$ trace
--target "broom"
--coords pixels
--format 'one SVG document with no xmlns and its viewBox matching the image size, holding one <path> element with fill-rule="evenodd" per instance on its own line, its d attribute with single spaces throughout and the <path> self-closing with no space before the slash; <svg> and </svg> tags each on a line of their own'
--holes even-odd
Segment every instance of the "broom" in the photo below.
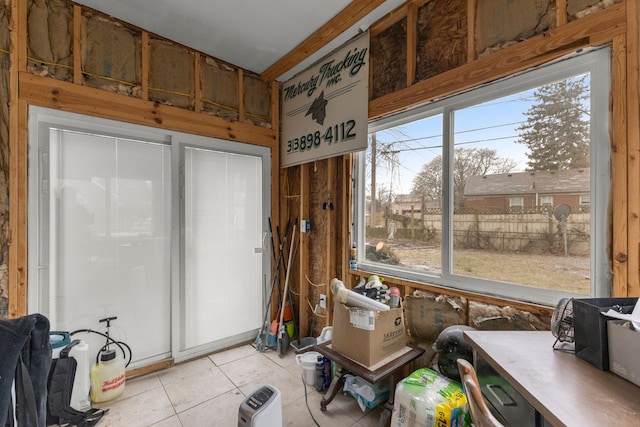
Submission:
<svg viewBox="0 0 640 427">
<path fill-rule="evenodd" d="M 277 350 L 280 356 L 284 355 L 286 353 L 289 343 L 289 338 L 288 333 L 284 324 L 284 309 L 288 292 L 288 288 L 291 266 L 294 245 L 295 243 L 295 233 L 297 222 L 297 218 L 294 222 L 290 244 L 290 248 L 285 278 L 285 283 L 281 308 L 280 312 L 279 327 L 277 341 Z"/>
</svg>

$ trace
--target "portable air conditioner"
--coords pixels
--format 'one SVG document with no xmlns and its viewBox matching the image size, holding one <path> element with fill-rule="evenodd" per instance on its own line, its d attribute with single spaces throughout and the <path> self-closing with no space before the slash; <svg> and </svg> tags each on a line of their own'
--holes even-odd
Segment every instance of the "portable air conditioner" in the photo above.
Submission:
<svg viewBox="0 0 640 427">
<path fill-rule="evenodd" d="M 252 426 L 253 427 L 282 427 L 282 411 L 281 394 L 279 390 L 273 386 L 269 385 L 264 385 L 246 398 L 241 404 L 239 408 L 239 412 L 238 427 Z"/>
</svg>

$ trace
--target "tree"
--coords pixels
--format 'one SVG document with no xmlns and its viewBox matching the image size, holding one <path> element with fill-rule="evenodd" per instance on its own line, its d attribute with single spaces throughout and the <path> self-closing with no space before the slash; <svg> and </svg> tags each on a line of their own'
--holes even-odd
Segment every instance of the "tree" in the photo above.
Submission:
<svg viewBox="0 0 640 427">
<path fill-rule="evenodd" d="M 535 101 L 525 113 L 527 118 L 524 124 L 516 129 L 521 133 L 517 142 L 527 145 L 529 151 L 527 165 L 530 170 L 546 170 L 577 169 L 589 166 L 589 114 L 588 105 L 589 95 L 586 74 L 575 78 L 558 81 L 538 88 L 533 94 Z"/>
<path fill-rule="evenodd" d="M 454 168 L 453 172 L 454 192 L 454 203 L 456 207 L 462 206 L 465 186 L 467 177 L 480 175 L 508 173 L 517 166 L 517 162 L 512 159 L 498 156 L 496 150 L 485 148 L 456 148 L 454 154 Z M 434 159 L 422 166 L 421 170 L 413 180 L 413 193 L 423 195 L 426 201 L 440 201 L 442 193 L 442 156 L 438 155 Z"/>
</svg>

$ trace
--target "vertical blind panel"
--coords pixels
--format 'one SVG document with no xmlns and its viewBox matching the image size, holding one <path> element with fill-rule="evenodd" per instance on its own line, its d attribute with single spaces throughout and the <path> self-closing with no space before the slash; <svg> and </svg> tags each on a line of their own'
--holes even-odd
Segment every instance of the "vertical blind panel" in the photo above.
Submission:
<svg viewBox="0 0 640 427">
<path fill-rule="evenodd" d="M 53 130 L 51 139 L 50 244 L 49 252 L 53 258 L 50 281 L 50 310 L 58 328 L 65 330 L 89 328 L 104 332 L 105 324 L 97 322 L 104 317 L 117 316 L 112 332 L 118 339 L 135 343 L 134 362 L 171 351 L 169 334 L 154 332 L 170 330 L 170 272 L 169 268 L 170 204 L 170 148 L 164 145 L 74 132 Z M 91 343 L 96 340 L 96 351 L 105 341 L 82 337 Z"/>
<path fill-rule="evenodd" d="M 262 180 L 261 159 L 257 157 L 232 154 L 196 148 L 185 148 L 185 225 L 184 336 L 184 347 L 190 348 L 250 331 L 260 326 L 262 313 L 261 303 L 262 297 L 262 255 L 254 249 L 261 247 Z"/>
</svg>

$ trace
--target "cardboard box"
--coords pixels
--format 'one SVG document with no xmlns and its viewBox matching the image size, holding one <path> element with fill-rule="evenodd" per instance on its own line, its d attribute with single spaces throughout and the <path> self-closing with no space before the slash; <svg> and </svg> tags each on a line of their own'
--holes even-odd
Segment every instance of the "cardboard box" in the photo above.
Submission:
<svg viewBox="0 0 640 427">
<path fill-rule="evenodd" d="M 586 299 L 573 299 L 573 315 L 575 350 L 575 354 L 582 359 L 603 370 L 609 370 L 609 359 L 607 331 L 607 321 L 609 318 L 600 314 L 606 312 L 612 307 L 618 305 L 624 308 L 630 312 L 636 304 L 637 298 L 586 298 Z"/>
<path fill-rule="evenodd" d="M 637 357 L 640 353 L 640 331 L 633 330 L 630 322 L 623 320 L 607 320 L 608 337 L 609 365 L 611 371 L 633 383 L 640 386 L 640 358 Z"/>
<path fill-rule="evenodd" d="M 332 338 L 332 348 L 343 355 L 365 366 L 370 366 L 374 365 L 393 353 L 402 349 L 406 346 L 406 333 L 402 307 L 385 311 L 370 310 L 348 307 L 338 302 L 334 306 Z"/>
<path fill-rule="evenodd" d="M 467 303 L 466 299 L 459 297 L 454 297 L 422 291 L 416 294 L 405 296 L 405 311 L 407 327 L 409 334 L 413 338 L 433 343 L 443 329 L 452 325 L 463 324 L 467 324 L 466 307 Z"/>
</svg>

